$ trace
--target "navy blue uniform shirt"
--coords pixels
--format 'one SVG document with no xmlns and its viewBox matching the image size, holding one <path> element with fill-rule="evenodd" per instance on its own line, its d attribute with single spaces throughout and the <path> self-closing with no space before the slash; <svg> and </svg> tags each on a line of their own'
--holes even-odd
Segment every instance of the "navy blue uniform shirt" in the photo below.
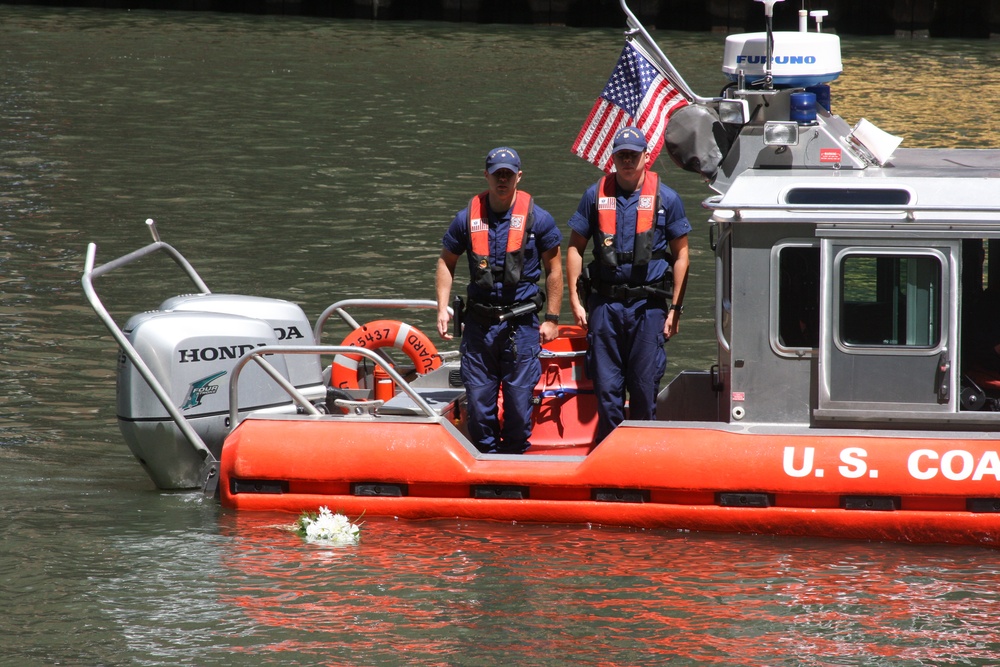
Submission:
<svg viewBox="0 0 1000 667">
<path fill-rule="evenodd" d="M 467 292 L 469 299 L 497 304 L 508 304 L 528 300 L 538 292 L 537 282 L 542 274 L 541 255 L 561 244 L 562 237 L 553 217 L 546 211 L 533 203 L 534 221 L 530 234 L 524 241 L 524 263 L 521 280 L 515 288 L 504 288 L 501 282 L 497 282 L 489 292 L 470 282 Z M 449 226 L 442 240 L 443 248 L 457 255 L 468 254 L 470 274 L 474 276 L 476 269 L 472 255 L 468 221 L 468 207 L 458 212 Z M 493 267 L 502 268 L 504 264 L 510 220 L 511 210 L 499 215 L 488 209 L 490 261 Z"/>
</svg>

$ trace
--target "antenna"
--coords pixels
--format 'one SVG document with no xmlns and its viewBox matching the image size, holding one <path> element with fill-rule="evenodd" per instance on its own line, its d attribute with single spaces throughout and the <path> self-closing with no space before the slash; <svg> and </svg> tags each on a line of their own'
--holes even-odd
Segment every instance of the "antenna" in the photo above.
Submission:
<svg viewBox="0 0 1000 667">
<path fill-rule="evenodd" d="M 758 2 L 762 2 L 765 6 L 765 15 L 768 19 L 768 23 L 770 23 L 770 19 L 773 18 L 773 7 L 775 3 L 783 1 L 784 0 L 755 0 Z"/>
<path fill-rule="evenodd" d="M 773 47 L 773 5 L 784 0 L 755 0 L 764 4 L 765 8 L 765 17 L 767 37 L 766 42 L 766 60 L 764 84 L 766 88 L 771 89 L 773 81 L 772 71 Z"/>
<path fill-rule="evenodd" d="M 817 33 L 822 32 L 822 27 L 823 19 L 830 13 L 826 10 L 815 10 L 808 13 L 816 20 L 816 29 Z"/>
</svg>

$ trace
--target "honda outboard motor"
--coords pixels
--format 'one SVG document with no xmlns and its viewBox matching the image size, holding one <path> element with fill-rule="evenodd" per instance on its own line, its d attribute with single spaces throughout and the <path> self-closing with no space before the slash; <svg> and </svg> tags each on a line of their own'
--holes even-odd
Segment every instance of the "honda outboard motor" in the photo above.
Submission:
<svg viewBox="0 0 1000 667">
<path fill-rule="evenodd" d="M 278 342 L 282 345 L 292 345 L 311 346 L 315 344 L 312 329 L 301 307 L 292 302 L 280 299 L 231 294 L 217 294 L 213 293 L 176 296 L 165 300 L 158 309 L 162 311 L 185 311 L 206 312 L 237 315 L 263 320 L 271 326 Z M 320 358 L 313 354 L 289 355 L 285 358 L 291 383 L 305 393 L 321 392 L 320 399 L 325 394 L 321 376 L 322 372 Z"/>
<path fill-rule="evenodd" d="M 124 325 L 123 332 L 178 409 L 217 458 L 221 455 L 222 443 L 229 431 L 229 381 L 237 360 L 248 351 L 267 345 L 312 344 L 314 338 L 305 315 L 297 305 L 282 300 L 236 295 L 206 294 L 174 297 L 164 302 L 159 310 L 135 315 Z M 127 356 L 122 354 L 118 366 L 118 421 L 128 446 L 158 487 L 165 489 L 199 488 L 201 459 Z M 297 408 L 287 393 L 252 362 L 241 371 L 239 381 L 239 412 L 264 411 L 294 413 Z M 321 400 L 326 396 L 318 355 L 271 355 L 266 360 L 310 399 Z"/>
</svg>

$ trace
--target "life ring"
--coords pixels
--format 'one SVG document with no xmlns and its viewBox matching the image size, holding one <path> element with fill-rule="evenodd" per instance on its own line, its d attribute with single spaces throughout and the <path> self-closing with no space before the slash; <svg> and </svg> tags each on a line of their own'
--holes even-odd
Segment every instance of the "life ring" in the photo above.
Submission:
<svg viewBox="0 0 1000 667">
<path fill-rule="evenodd" d="M 417 373 L 423 374 L 435 369 L 442 364 L 436 348 L 429 338 L 418 329 L 402 322 L 390 320 L 377 320 L 361 326 L 346 337 L 341 345 L 376 349 L 390 346 L 402 350 L 413 363 Z M 359 363 L 362 355 L 336 354 L 331 367 L 331 386 L 342 389 L 359 389 Z"/>
</svg>

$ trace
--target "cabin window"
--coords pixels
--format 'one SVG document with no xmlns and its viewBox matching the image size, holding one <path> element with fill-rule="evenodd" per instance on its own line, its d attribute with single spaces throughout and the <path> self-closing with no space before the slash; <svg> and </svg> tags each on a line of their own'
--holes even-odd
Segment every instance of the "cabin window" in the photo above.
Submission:
<svg viewBox="0 0 1000 667">
<path fill-rule="evenodd" d="M 879 205 L 888 206 L 910 204 L 911 196 L 907 190 L 886 188 L 794 188 L 787 193 L 786 200 L 787 204 L 810 205 L 823 205 L 827 206 L 840 205 L 875 206 Z"/>
<path fill-rule="evenodd" d="M 778 274 L 777 297 L 777 341 L 781 348 L 819 348 L 820 250 L 818 246 L 787 245 L 779 248 L 777 254 Z"/>
<path fill-rule="evenodd" d="M 840 266 L 839 336 L 844 345 L 875 347 L 887 346 L 934 347 L 940 342 L 940 298 L 943 269 L 938 257 L 931 255 L 895 255 L 851 253 L 842 256 Z"/>
</svg>

